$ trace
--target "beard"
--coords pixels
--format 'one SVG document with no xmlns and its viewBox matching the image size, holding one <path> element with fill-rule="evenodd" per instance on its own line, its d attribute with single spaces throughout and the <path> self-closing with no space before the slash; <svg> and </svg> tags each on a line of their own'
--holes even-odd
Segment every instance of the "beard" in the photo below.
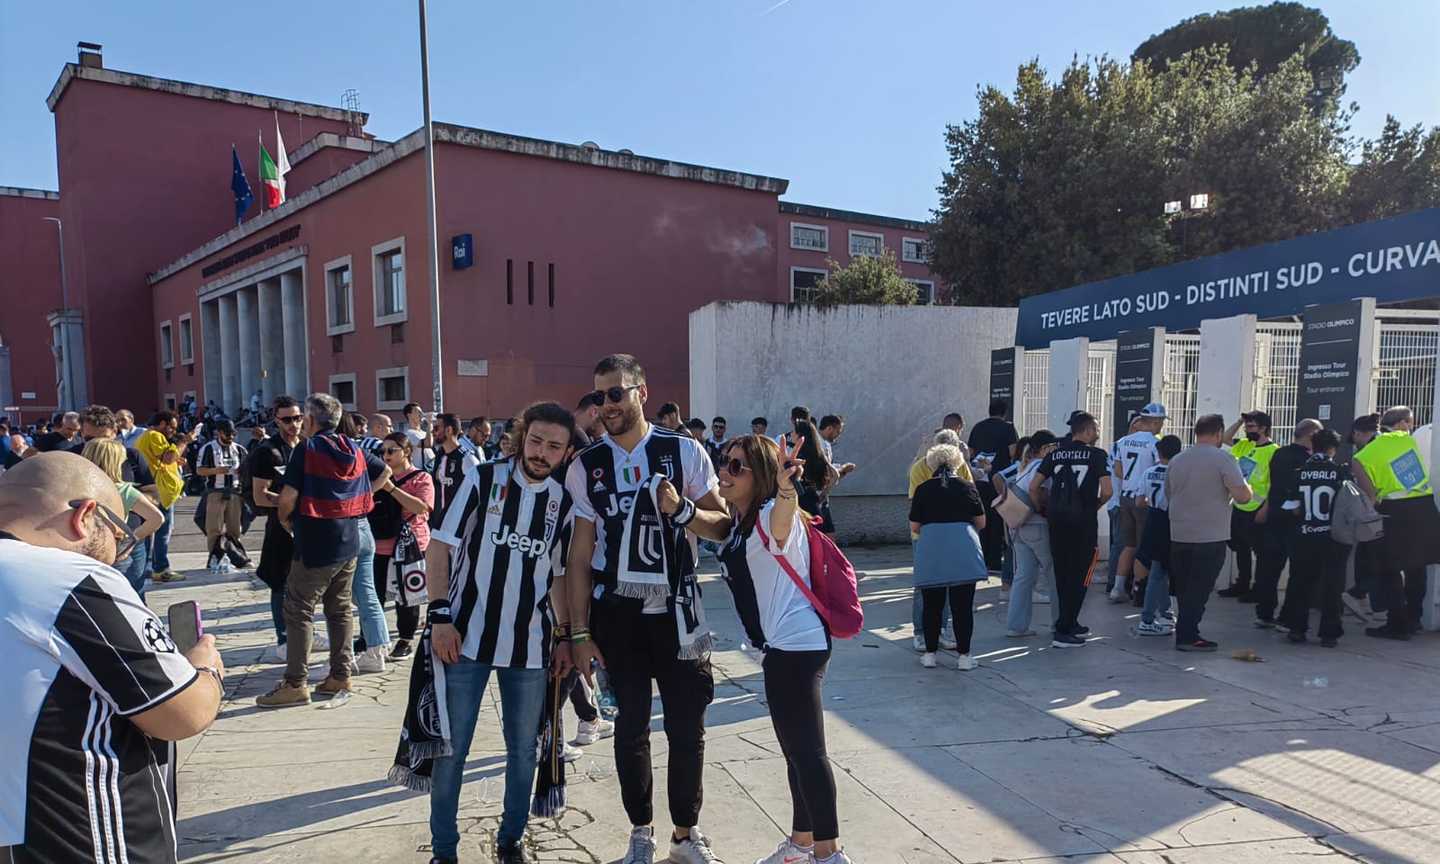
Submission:
<svg viewBox="0 0 1440 864">
<path fill-rule="evenodd" d="M 549 478 L 557 468 L 542 459 L 527 458 L 521 460 L 522 471 L 530 480 L 538 482 Z"/>
<path fill-rule="evenodd" d="M 1245 433 L 1246 437 L 1249 441 L 1256 442 L 1260 440 L 1261 435 L 1258 431 L 1248 431 Z"/>
<path fill-rule="evenodd" d="M 115 561 L 115 555 L 116 549 L 112 546 L 108 546 L 104 537 L 98 532 L 92 532 L 85 542 L 80 553 L 104 564 L 112 566 L 120 562 Z"/>
<path fill-rule="evenodd" d="M 618 416 L 612 417 L 602 413 L 601 420 L 606 432 L 614 438 L 632 431 L 638 423 L 641 415 L 639 409 L 628 405 Z"/>
</svg>

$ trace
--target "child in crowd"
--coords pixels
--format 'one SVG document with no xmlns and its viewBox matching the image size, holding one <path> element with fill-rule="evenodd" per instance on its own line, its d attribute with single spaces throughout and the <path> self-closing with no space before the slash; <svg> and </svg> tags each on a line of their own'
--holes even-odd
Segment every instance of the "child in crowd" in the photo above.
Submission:
<svg viewBox="0 0 1440 864">
<path fill-rule="evenodd" d="M 1135 629 L 1142 636 L 1167 636 L 1173 633 L 1173 616 L 1171 612 L 1169 574 L 1170 525 L 1166 489 L 1166 475 L 1169 463 L 1182 449 L 1182 441 L 1176 435 L 1168 435 L 1157 442 L 1155 449 L 1160 462 L 1148 468 L 1144 475 L 1144 493 L 1137 497 L 1137 506 L 1146 509 L 1145 526 L 1136 555 L 1137 576 L 1145 580 L 1144 599 L 1141 622 Z"/>
</svg>

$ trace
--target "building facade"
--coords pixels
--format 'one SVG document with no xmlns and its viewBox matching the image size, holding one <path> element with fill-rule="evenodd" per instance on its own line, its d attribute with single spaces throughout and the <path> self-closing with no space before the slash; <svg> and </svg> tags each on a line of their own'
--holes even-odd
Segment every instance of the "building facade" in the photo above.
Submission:
<svg viewBox="0 0 1440 864">
<path fill-rule="evenodd" d="M 55 116 L 61 190 L 43 200 L 62 220 L 76 364 L 84 372 L 86 398 L 139 409 L 211 400 L 232 413 L 282 392 L 331 391 L 355 411 L 396 411 L 408 400 L 431 404 L 432 352 L 423 134 L 384 143 L 365 133 L 363 113 L 105 69 L 97 50 L 64 67 L 48 102 Z M 687 315 L 714 300 L 802 301 L 829 264 L 890 249 L 928 301 L 944 292 L 924 263 L 926 224 L 779 201 L 787 180 L 446 124 L 435 124 L 443 378 L 446 410 L 503 417 L 542 396 L 572 403 L 589 386 L 594 359 L 617 350 L 634 353 L 647 365 L 652 400 L 689 403 Z M 228 185 L 232 142 L 259 199 L 256 135 L 273 154 L 277 121 L 288 146 L 287 202 L 271 211 L 252 208 L 237 226 Z M 0 306 L 11 319 L 11 298 L 38 287 L 57 297 L 59 250 L 36 239 L 17 251 L 6 231 L 0 253 L 23 255 L 27 274 L 0 282 Z M 45 346 L 17 344 L 10 354 L 11 378 L 54 374 L 54 338 Z M 0 219 L 39 222 L 35 200 L 0 195 Z M 17 329 L 46 333 L 38 307 L 0 325 L 0 338 Z M 55 384 L 32 391 L 58 404 Z M 46 314 L 62 305 L 47 298 Z"/>
</svg>

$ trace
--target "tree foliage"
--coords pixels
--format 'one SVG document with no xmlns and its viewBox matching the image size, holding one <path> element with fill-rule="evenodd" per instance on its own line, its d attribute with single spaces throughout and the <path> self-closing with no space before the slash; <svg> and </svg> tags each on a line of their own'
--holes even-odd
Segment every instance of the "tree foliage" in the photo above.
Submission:
<svg viewBox="0 0 1440 864">
<path fill-rule="evenodd" d="M 1440 128 L 1432 128 L 1427 132 L 1419 125 L 1404 130 L 1396 118 L 1389 116 L 1378 139 L 1364 143 L 1360 162 L 1352 173 L 1348 193 L 1348 217 L 1351 222 L 1367 221 L 1397 215 L 1440 204 Z"/>
<path fill-rule="evenodd" d="M 824 307 L 851 304 L 880 305 L 913 305 L 917 299 L 917 287 L 903 277 L 893 250 L 885 249 L 880 257 L 854 256 L 848 266 L 841 267 L 835 260 L 827 260 L 828 274 L 815 287 L 814 305 Z"/>
<path fill-rule="evenodd" d="M 1344 77 L 1358 66 L 1361 58 L 1354 43 L 1337 37 L 1330 28 L 1328 19 L 1320 10 L 1292 2 L 1276 2 L 1266 6 L 1245 7 L 1189 18 L 1141 43 L 1132 56 L 1132 60 L 1149 62 L 1158 69 L 1194 50 L 1217 45 L 1228 45 L 1228 62 L 1237 72 L 1254 66 L 1257 77 L 1263 78 L 1275 73 L 1294 55 L 1300 54 L 1314 82 L 1311 101 L 1319 109 L 1337 104 L 1344 92 Z"/>
</svg>

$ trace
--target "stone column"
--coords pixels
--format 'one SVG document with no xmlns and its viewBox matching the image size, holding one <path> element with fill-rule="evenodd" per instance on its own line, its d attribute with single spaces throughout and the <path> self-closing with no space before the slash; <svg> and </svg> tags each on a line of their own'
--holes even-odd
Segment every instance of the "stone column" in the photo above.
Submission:
<svg viewBox="0 0 1440 864">
<path fill-rule="evenodd" d="M 248 406 L 254 393 L 260 389 L 261 350 L 259 332 L 259 316 L 257 290 L 255 286 L 248 286 L 236 291 L 236 297 L 239 341 L 238 348 L 241 390 L 240 394 L 242 406 Z"/>
<path fill-rule="evenodd" d="M 287 392 L 285 363 L 284 326 L 282 311 L 280 282 L 278 278 L 260 282 L 257 287 L 257 300 L 259 323 L 261 386 L 263 398 L 267 406 L 272 403 L 275 397 Z"/>
<path fill-rule="evenodd" d="M 239 346 L 239 327 L 237 318 L 236 297 L 234 293 L 229 293 L 218 298 L 220 339 L 222 395 L 221 406 L 228 415 L 235 416 L 241 403 L 241 382 L 238 358 Z"/>
<path fill-rule="evenodd" d="M 306 311 L 301 270 L 297 268 L 280 275 L 280 286 L 286 390 L 295 398 L 303 400 L 311 392 L 308 377 L 308 335 L 306 327 Z"/>
<path fill-rule="evenodd" d="M 1202 320 L 1197 397 L 1197 418 L 1209 414 L 1222 414 L 1227 425 L 1238 419 L 1241 413 L 1254 409 L 1256 332 L 1256 316 L 1245 314 L 1222 319 Z"/>
<path fill-rule="evenodd" d="M 1088 402 L 1089 339 L 1084 336 L 1050 343 L 1050 350 L 1048 366 L 1048 392 L 1047 419 L 1049 428 L 1059 436 L 1068 430 L 1067 421 L 1073 411 L 1086 409 Z M 1105 418 L 1097 418 L 1103 423 Z"/>
<path fill-rule="evenodd" d="M 213 400 L 219 403 L 223 401 L 223 381 L 222 374 L 223 364 L 221 347 L 219 302 L 212 300 L 201 304 L 201 352 L 203 376 L 203 392 L 198 399 L 202 406 Z"/>
</svg>

